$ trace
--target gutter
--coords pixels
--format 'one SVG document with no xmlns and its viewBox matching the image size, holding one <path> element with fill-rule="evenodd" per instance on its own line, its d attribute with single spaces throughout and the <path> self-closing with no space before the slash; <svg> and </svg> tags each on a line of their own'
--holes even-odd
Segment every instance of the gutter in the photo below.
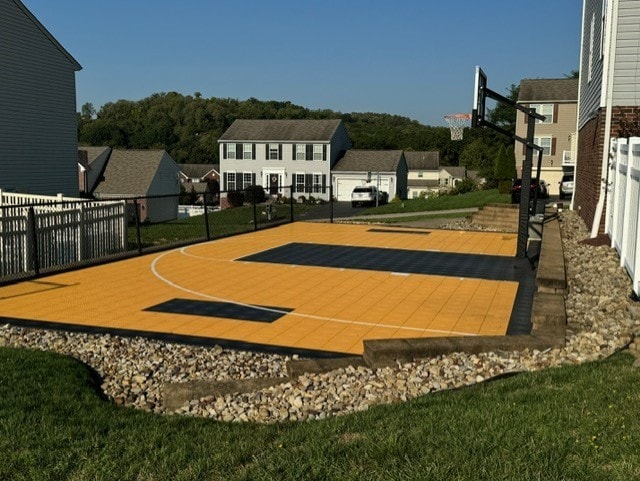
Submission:
<svg viewBox="0 0 640 481">
<path fill-rule="evenodd" d="M 605 87 L 605 109 L 606 107 L 604 137 L 602 155 L 600 192 L 592 225 L 591 232 L 591 238 L 597 237 L 600 227 L 605 202 L 607 194 L 607 178 L 609 167 L 609 155 L 611 132 L 612 105 L 613 99 L 613 83 L 614 67 L 616 55 L 616 36 L 618 21 L 617 14 L 614 18 L 613 13 L 618 11 L 618 0 L 612 0 L 608 6 L 607 14 L 611 20 L 611 27 L 607 32 L 609 34 L 604 47 L 604 51 L 609 53 L 607 61 L 603 66 L 603 78 L 606 82 Z"/>
</svg>

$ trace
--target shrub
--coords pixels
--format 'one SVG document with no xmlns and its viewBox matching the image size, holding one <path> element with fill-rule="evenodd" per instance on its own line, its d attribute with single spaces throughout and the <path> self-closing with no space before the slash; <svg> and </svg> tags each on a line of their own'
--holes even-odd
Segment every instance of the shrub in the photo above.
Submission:
<svg viewBox="0 0 640 481">
<path fill-rule="evenodd" d="M 500 194 L 510 194 L 512 185 L 512 181 L 504 180 L 502 180 L 498 182 L 498 190 Z"/>
<path fill-rule="evenodd" d="M 454 187 L 450 192 L 451 195 L 457 195 L 472 192 L 477 190 L 477 186 L 474 180 L 470 178 L 465 178 Z"/>
<path fill-rule="evenodd" d="M 306 198 L 304 195 L 302 195 L 298 197 L 297 200 L 298 203 L 305 203 L 307 199 Z"/>
<path fill-rule="evenodd" d="M 241 191 L 237 191 L 233 190 L 235 191 L 229 191 L 227 194 L 227 198 L 229 202 L 229 204 L 233 207 L 241 207 L 244 203 L 245 197 L 243 192 Z"/>
<path fill-rule="evenodd" d="M 263 203 L 266 199 L 266 195 L 264 189 L 261 185 L 250 185 L 245 188 L 244 193 L 244 200 L 249 203 Z"/>
</svg>

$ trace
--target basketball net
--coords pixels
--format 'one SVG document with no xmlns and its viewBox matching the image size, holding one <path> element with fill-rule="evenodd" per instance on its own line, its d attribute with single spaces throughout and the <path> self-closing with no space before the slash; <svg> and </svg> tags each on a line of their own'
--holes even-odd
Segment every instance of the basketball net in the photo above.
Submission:
<svg viewBox="0 0 640 481">
<path fill-rule="evenodd" d="M 443 116 L 450 128 L 451 132 L 451 141 L 458 141 L 463 139 L 463 132 L 464 128 L 469 127 L 472 116 L 471 114 L 451 114 Z"/>
</svg>

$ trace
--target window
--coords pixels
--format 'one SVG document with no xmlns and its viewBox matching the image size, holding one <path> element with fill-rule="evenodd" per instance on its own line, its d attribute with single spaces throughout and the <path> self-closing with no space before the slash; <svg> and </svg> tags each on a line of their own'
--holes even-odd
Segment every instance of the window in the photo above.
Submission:
<svg viewBox="0 0 640 481">
<path fill-rule="evenodd" d="M 227 191 L 231 191 L 236 189 L 236 173 L 234 172 L 229 172 L 226 174 L 227 178 Z"/>
<path fill-rule="evenodd" d="M 551 155 L 552 153 L 552 138 L 550 137 L 534 137 L 534 143 L 539 146 L 542 147 L 543 151 L 543 155 Z"/>
<path fill-rule="evenodd" d="M 323 157 L 323 145 L 321 144 L 313 144 L 313 160 L 324 160 Z"/>
<path fill-rule="evenodd" d="M 306 145 L 304 144 L 297 144 L 296 147 L 296 160 L 306 160 Z"/>
<path fill-rule="evenodd" d="M 245 188 L 248 186 L 252 185 L 253 183 L 252 173 L 250 172 L 246 172 L 244 173 L 243 174 L 243 187 Z"/>
<path fill-rule="evenodd" d="M 269 151 L 268 159 L 271 160 L 280 160 L 279 149 L 279 144 L 269 144 L 268 147 L 268 153 Z"/>
<path fill-rule="evenodd" d="M 243 159 L 248 160 L 252 160 L 253 158 L 253 144 L 243 144 Z"/>
<path fill-rule="evenodd" d="M 418 198 L 418 192 L 414 190 L 413 192 L 412 190 L 412 198 L 414 199 Z"/>
<path fill-rule="evenodd" d="M 295 186 L 296 192 L 304 192 L 305 190 L 305 174 L 301 173 L 296 173 L 295 176 Z"/>
<path fill-rule="evenodd" d="M 422 178 L 424 173 L 422 172 L 424 171 L 419 171 L 418 173 L 418 177 L 421 178 Z"/>
<path fill-rule="evenodd" d="M 322 174 L 313 174 L 313 192 L 315 193 L 319 193 L 323 191 L 322 186 Z"/>
<path fill-rule="evenodd" d="M 554 104 L 530 104 L 529 107 L 536 110 L 537 113 L 545 116 L 546 118 L 544 121 L 536 120 L 536 123 L 540 123 L 549 124 L 554 122 L 556 120 L 553 118 L 554 110 Z"/>
<path fill-rule="evenodd" d="M 226 158 L 229 159 L 236 159 L 236 144 L 235 144 L 229 143 L 231 144 L 226 144 L 227 155 Z"/>
</svg>

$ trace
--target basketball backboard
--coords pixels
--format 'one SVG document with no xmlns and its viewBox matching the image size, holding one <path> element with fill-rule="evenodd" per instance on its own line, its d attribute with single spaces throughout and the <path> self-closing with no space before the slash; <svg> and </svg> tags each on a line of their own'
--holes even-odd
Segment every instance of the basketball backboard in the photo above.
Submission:
<svg viewBox="0 0 640 481">
<path fill-rule="evenodd" d="M 482 124 L 485 119 L 486 96 L 487 76 L 479 66 L 476 66 L 473 105 L 471 126 L 476 127 Z"/>
</svg>

